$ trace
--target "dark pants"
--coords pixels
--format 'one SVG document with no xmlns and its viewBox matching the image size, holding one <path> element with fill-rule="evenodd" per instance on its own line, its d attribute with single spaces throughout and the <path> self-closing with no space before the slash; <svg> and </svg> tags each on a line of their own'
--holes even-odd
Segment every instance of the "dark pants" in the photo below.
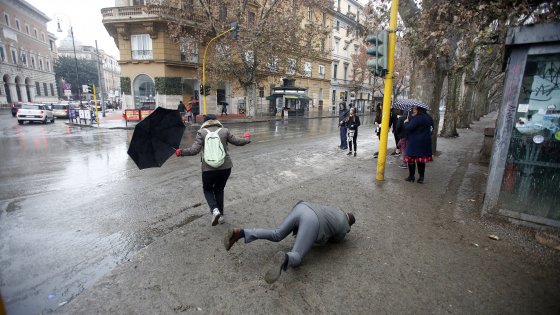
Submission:
<svg viewBox="0 0 560 315">
<path fill-rule="evenodd" d="M 340 148 L 345 149 L 347 149 L 347 127 L 345 126 L 341 126 L 340 129 L 340 133 L 341 143 Z"/>
<path fill-rule="evenodd" d="M 196 123 L 196 119 L 197 113 L 193 113 L 193 122 Z"/>
<path fill-rule="evenodd" d="M 223 106 L 222 109 L 221 114 L 223 114 L 228 115 L 227 110 L 227 106 Z"/>
<path fill-rule="evenodd" d="M 417 162 L 415 163 L 408 163 L 409 172 L 409 176 L 410 178 L 414 178 L 415 177 L 415 173 L 416 165 L 418 165 L 418 169 L 419 177 L 423 179 L 424 178 L 425 170 L 425 163 Z"/>
<path fill-rule="evenodd" d="M 223 216 L 224 210 L 224 189 L 226 185 L 228 179 L 231 173 L 231 169 L 223 169 L 225 170 L 207 171 L 202 173 L 203 192 L 211 213 L 213 209 L 217 208 Z"/>
<path fill-rule="evenodd" d="M 354 152 L 357 152 L 357 142 L 358 130 L 356 129 L 352 138 L 348 139 L 348 147 L 350 152 L 352 152 L 352 145 L 354 148 Z"/>
</svg>

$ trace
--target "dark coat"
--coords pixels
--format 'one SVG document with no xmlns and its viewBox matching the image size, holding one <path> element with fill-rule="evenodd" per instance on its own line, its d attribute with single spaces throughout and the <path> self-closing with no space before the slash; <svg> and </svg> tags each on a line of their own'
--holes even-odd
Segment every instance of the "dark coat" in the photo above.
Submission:
<svg viewBox="0 0 560 315">
<path fill-rule="evenodd" d="M 410 121 L 410 118 L 408 114 L 408 112 L 406 112 L 398 118 L 394 131 L 397 135 L 399 139 L 405 139 L 407 136 L 406 130 L 404 127 L 404 122 L 408 116 Z"/>
<path fill-rule="evenodd" d="M 342 110 L 344 111 L 339 111 L 339 126 L 344 127 L 348 126 L 347 125 L 347 121 L 349 112 L 348 110 Z"/>
<path fill-rule="evenodd" d="M 187 111 L 186 105 L 184 103 L 180 102 L 178 106 L 178 108 L 179 112 L 184 113 Z"/>
<path fill-rule="evenodd" d="M 354 115 L 354 122 L 350 116 L 349 116 L 346 124 L 347 124 L 348 129 L 353 130 L 357 130 L 360 125 L 361 125 L 359 117 L 360 116 Z"/>
<path fill-rule="evenodd" d="M 433 120 L 428 114 L 418 114 L 410 119 L 409 122 L 404 124 L 404 127 L 407 133 L 407 144 L 406 151 L 407 155 L 415 157 L 423 157 L 432 156 L 432 143 L 431 139 Z"/>
</svg>

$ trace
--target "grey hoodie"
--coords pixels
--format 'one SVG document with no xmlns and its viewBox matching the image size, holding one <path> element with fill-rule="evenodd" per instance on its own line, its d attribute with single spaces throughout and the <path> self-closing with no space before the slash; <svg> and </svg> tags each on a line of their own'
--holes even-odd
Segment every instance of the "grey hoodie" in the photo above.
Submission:
<svg viewBox="0 0 560 315">
<path fill-rule="evenodd" d="M 198 131 L 194 143 L 188 148 L 181 150 L 183 156 L 192 156 L 204 151 L 203 150 L 204 144 L 204 140 L 209 130 L 214 131 L 219 128 L 223 128 L 218 132 L 218 134 L 226 152 L 225 162 L 218 168 L 214 168 L 206 164 L 203 158 L 201 164 L 202 172 L 229 169 L 233 166 L 228 150 L 228 143 L 238 146 L 242 146 L 252 142 L 248 139 L 237 137 L 230 132 L 229 129 L 223 127 L 221 123 L 217 120 L 209 120 L 204 123 Z"/>
</svg>

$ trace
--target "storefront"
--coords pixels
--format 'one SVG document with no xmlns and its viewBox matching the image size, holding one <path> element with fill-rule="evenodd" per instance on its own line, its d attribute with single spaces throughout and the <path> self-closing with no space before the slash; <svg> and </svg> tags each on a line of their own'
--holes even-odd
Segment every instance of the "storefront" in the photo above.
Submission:
<svg viewBox="0 0 560 315">
<path fill-rule="evenodd" d="M 541 24 L 543 25 L 525 26 L 509 30 L 506 45 L 507 63 L 504 94 L 498 118 L 483 209 L 483 213 L 492 213 L 506 216 L 515 220 L 560 227 L 560 55 L 560 24 Z"/>
<path fill-rule="evenodd" d="M 305 88 L 297 87 L 293 85 L 294 81 L 285 82 L 284 86 L 273 88 L 273 93 L 265 99 L 270 100 L 270 111 L 276 113 L 284 113 L 286 110 L 290 116 L 302 116 L 309 111 L 309 102 L 312 100 L 306 95 L 307 89 Z"/>
</svg>

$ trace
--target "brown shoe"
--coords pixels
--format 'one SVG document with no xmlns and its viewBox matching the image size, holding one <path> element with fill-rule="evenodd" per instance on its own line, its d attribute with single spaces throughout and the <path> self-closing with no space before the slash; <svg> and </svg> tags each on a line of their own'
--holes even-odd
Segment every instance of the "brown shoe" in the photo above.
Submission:
<svg viewBox="0 0 560 315">
<path fill-rule="evenodd" d="M 233 245 L 235 243 L 241 238 L 240 234 L 241 230 L 240 228 L 230 228 L 223 241 L 226 250 L 229 251 L 230 249 Z"/>
</svg>

